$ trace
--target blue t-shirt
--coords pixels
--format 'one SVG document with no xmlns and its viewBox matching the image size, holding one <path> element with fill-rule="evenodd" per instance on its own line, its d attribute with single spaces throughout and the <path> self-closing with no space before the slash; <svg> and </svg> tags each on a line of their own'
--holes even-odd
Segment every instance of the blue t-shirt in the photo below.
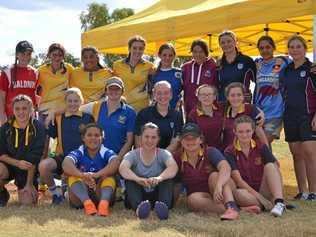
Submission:
<svg viewBox="0 0 316 237">
<path fill-rule="evenodd" d="M 170 107 L 175 110 L 177 103 L 181 97 L 182 85 L 182 74 L 181 69 L 175 68 L 171 68 L 169 69 L 159 69 L 154 76 L 151 76 L 150 78 L 152 86 L 156 83 L 160 81 L 166 81 L 170 83 L 171 84 L 173 96 L 170 102 Z"/>
<path fill-rule="evenodd" d="M 106 101 L 102 103 L 98 117 L 97 123 L 102 127 L 105 133 L 105 138 L 103 143 L 105 147 L 107 147 L 117 153 L 119 153 L 126 141 L 127 133 L 129 132 L 133 132 L 134 130 L 135 121 L 136 117 L 136 113 L 134 109 L 130 106 L 124 103 L 121 103 L 121 107 L 109 115 L 108 114 L 108 110 L 107 103 Z"/>
<path fill-rule="evenodd" d="M 280 85 L 279 80 L 280 73 L 283 69 L 288 63 L 286 57 L 275 57 L 269 62 L 264 62 L 262 58 L 256 61 L 257 69 L 256 84 L 256 88 L 254 102 L 264 113 L 266 119 L 281 118 L 283 113 L 284 108 Z"/>
<path fill-rule="evenodd" d="M 107 148 L 102 145 L 99 151 L 96 155 L 95 157 L 90 157 L 88 153 L 87 148 L 83 145 L 78 149 L 71 152 L 66 156 L 71 159 L 74 163 L 77 168 L 82 172 L 97 172 L 107 166 L 107 165 L 110 161 L 116 157 L 116 154 L 111 150 Z"/>
</svg>

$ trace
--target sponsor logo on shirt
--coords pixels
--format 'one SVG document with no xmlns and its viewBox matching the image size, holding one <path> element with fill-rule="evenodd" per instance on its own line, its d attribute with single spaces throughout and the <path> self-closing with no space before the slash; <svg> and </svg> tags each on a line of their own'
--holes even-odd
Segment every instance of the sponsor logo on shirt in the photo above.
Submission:
<svg viewBox="0 0 316 237">
<path fill-rule="evenodd" d="M 306 75 L 306 71 L 304 70 L 300 72 L 300 77 L 305 77 Z"/>
<path fill-rule="evenodd" d="M 18 81 L 14 81 L 13 84 L 13 88 L 31 88 L 31 89 L 35 88 L 35 82 L 33 81 L 26 81 L 16 80 Z"/>
<path fill-rule="evenodd" d="M 126 122 L 127 117 L 122 115 L 121 114 L 118 118 L 118 123 L 125 124 Z"/>
<path fill-rule="evenodd" d="M 244 65 L 243 63 L 238 63 L 237 66 L 238 71 L 239 70 L 243 69 Z"/>
<path fill-rule="evenodd" d="M 210 70 L 206 70 L 204 76 L 207 77 L 211 77 L 211 71 Z"/>
<path fill-rule="evenodd" d="M 174 76 L 176 77 L 174 78 L 181 79 L 182 75 L 182 73 L 180 72 L 175 72 Z"/>
<path fill-rule="evenodd" d="M 261 165 L 262 164 L 262 160 L 261 157 L 256 157 L 254 160 L 255 165 Z"/>
</svg>

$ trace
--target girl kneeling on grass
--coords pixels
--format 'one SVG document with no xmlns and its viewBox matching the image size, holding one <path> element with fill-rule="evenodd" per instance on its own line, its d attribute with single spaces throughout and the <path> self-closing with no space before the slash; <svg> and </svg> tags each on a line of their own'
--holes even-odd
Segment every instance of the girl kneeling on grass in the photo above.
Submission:
<svg viewBox="0 0 316 237">
<path fill-rule="evenodd" d="M 113 176 L 117 171 L 119 164 L 119 160 L 115 153 L 102 145 L 103 133 L 102 129 L 96 123 L 91 123 L 86 125 L 82 131 L 81 136 L 83 143 L 78 149 L 71 152 L 66 156 L 62 165 L 64 172 L 68 175 L 69 199 L 71 205 L 77 208 L 84 206 L 85 214 L 90 215 L 98 214 L 100 216 L 109 216 L 109 205 L 112 200 L 116 185 L 115 180 Z M 95 207 L 98 202 L 98 209 Z"/>
<path fill-rule="evenodd" d="M 9 193 L 3 185 L 12 180 L 15 180 L 15 183 L 18 189 L 18 199 L 21 204 L 33 204 L 37 202 L 37 181 L 35 177 L 36 171 L 36 167 L 40 160 L 43 153 L 45 140 L 45 127 L 35 119 L 32 118 L 33 112 L 33 106 L 32 99 L 25 95 L 18 95 L 12 100 L 13 115 L 6 123 L 1 126 L 0 131 L 0 206 L 5 206 L 9 199 Z"/>
<path fill-rule="evenodd" d="M 266 144 L 261 143 L 252 139 L 255 128 L 255 122 L 248 116 L 244 115 L 236 118 L 234 125 L 235 138 L 234 143 L 225 149 L 225 154 L 232 168 L 232 178 L 238 188 L 233 195 L 238 203 L 245 206 L 254 205 L 265 209 L 266 210 L 271 210 L 271 214 L 277 217 L 281 216 L 285 210 L 285 206 L 283 198 L 281 174 L 276 164 L 276 159 Z M 272 203 L 272 202 L 274 202 L 274 208 Z"/>
<path fill-rule="evenodd" d="M 126 188 L 126 206 L 131 208 L 136 211 L 136 215 L 141 219 L 145 219 L 149 216 L 151 208 L 154 206 L 155 211 L 159 219 L 163 220 L 168 218 L 168 209 L 172 208 L 173 192 L 173 181 L 172 179 L 176 174 L 178 170 L 177 165 L 170 152 L 164 149 L 158 148 L 159 138 L 159 129 L 157 125 L 153 123 L 146 123 L 141 130 L 140 141 L 141 147 L 131 151 L 125 155 L 119 169 L 120 173 L 125 180 Z"/>
<path fill-rule="evenodd" d="M 201 131 L 197 124 L 191 123 L 187 123 L 183 127 L 180 139 L 181 139 L 182 151 L 174 157 L 179 167 L 181 179 L 187 191 L 187 203 L 190 210 L 197 212 L 214 212 L 222 215 L 220 216 L 221 220 L 236 220 L 239 216 L 239 209 L 234 200 L 233 193 L 235 186 L 230 179 L 231 169 L 225 158 L 220 151 L 213 147 L 208 148 L 203 143 L 203 136 Z"/>
</svg>

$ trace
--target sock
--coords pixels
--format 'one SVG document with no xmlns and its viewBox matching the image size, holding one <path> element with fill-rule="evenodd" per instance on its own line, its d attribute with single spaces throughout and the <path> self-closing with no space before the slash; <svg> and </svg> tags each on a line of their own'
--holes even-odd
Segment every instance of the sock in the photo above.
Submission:
<svg viewBox="0 0 316 237">
<path fill-rule="evenodd" d="M 52 185 L 54 186 L 49 187 L 49 191 L 50 191 L 52 195 L 61 196 L 60 192 L 58 191 L 56 185 Z"/>
<path fill-rule="evenodd" d="M 83 204 L 86 200 L 90 199 L 88 193 L 87 187 L 81 182 L 75 182 L 70 188 L 72 192 L 76 195 L 77 199 L 78 197 Z"/>
<path fill-rule="evenodd" d="M 105 200 L 110 201 L 113 191 L 114 190 L 110 187 L 103 187 L 101 190 L 101 195 L 100 199 L 103 200 Z"/>
<path fill-rule="evenodd" d="M 284 203 L 284 199 L 278 198 L 277 199 L 276 198 L 274 202 L 275 204 L 280 203 Z"/>
<path fill-rule="evenodd" d="M 232 208 L 237 211 L 239 211 L 239 209 L 235 201 L 228 201 L 228 202 L 224 204 L 224 205 L 226 209 L 231 208 Z"/>
</svg>

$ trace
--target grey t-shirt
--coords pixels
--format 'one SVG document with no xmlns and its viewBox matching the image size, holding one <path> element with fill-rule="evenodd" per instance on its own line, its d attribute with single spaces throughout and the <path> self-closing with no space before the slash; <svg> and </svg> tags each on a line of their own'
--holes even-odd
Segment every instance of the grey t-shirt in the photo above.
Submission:
<svg viewBox="0 0 316 237">
<path fill-rule="evenodd" d="M 142 161 L 140 157 L 140 149 L 138 148 L 129 152 L 124 156 L 124 160 L 127 160 L 131 165 L 131 169 L 137 176 L 147 178 L 159 176 L 165 169 L 166 167 L 166 163 L 169 159 L 173 159 L 171 154 L 168 150 L 158 148 L 156 157 L 150 165 L 145 165 Z"/>
</svg>

